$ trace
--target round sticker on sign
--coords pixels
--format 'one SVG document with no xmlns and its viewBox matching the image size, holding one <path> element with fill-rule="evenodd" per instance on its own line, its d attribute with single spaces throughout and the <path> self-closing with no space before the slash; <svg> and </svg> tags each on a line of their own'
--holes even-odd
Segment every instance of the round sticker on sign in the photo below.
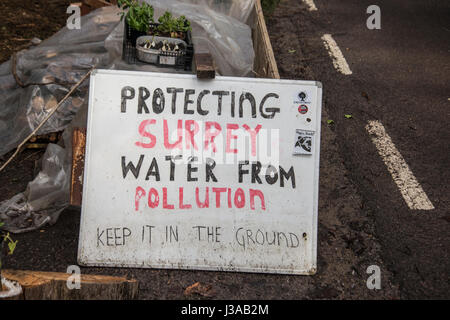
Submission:
<svg viewBox="0 0 450 320">
<path fill-rule="evenodd" d="M 301 114 L 306 114 L 308 111 L 308 107 L 305 105 L 300 105 L 298 108 L 298 112 Z"/>
</svg>

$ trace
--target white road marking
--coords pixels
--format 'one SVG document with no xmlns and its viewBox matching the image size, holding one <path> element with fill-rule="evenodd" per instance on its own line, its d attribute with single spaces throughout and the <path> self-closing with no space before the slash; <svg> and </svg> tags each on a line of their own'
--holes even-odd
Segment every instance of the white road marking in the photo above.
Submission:
<svg viewBox="0 0 450 320">
<path fill-rule="evenodd" d="M 324 34 L 321 39 L 322 39 L 326 48 L 327 49 L 330 56 L 332 58 L 335 69 L 345 75 L 349 75 L 353 74 L 349 67 L 346 60 L 343 55 L 340 49 L 330 34 Z"/>
<path fill-rule="evenodd" d="M 303 2 L 307 4 L 309 8 L 308 10 L 311 11 L 316 11 L 318 10 L 313 0 L 303 0 Z"/>
<path fill-rule="evenodd" d="M 409 208 L 415 210 L 431 210 L 435 208 L 420 185 L 402 156 L 397 149 L 389 136 L 386 132 L 384 126 L 378 121 L 369 121 L 365 128 L 372 137 L 372 140 L 392 176 Z"/>
</svg>

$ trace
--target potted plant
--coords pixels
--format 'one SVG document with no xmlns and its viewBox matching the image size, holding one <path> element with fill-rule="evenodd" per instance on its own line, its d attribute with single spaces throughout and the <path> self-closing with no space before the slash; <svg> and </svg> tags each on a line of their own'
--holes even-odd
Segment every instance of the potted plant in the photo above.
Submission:
<svg viewBox="0 0 450 320">
<path fill-rule="evenodd" d="M 117 5 L 124 10 L 120 13 L 122 21 L 125 17 L 125 34 L 128 40 L 132 42 L 135 46 L 136 40 L 139 36 L 146 35 L 150 27 L 150 23 L 154 23 L 154 8 L 150 5 L 144 1 L 141 5 L 135 0 L 118 0 Z M 125 9 L 129 9 L 127 13 L 125 13 Z"/>
<path fill-rule="evenodd" d="M 188 31 L 191 31 L 191 27 L 189 22 L 183 14 L 178 18 L 173 17 L 172 12 L 166 11 L 163 15 L 158 18 L 159 24 L 150 30 L 149 31 L 150 34 L 155 34 L 155 35 L 186 40 Z"/>
<path fill-rule="evenodd" d="M 193 47 L 190 33 L 191 29 L 190 22 L 183 15 L 177 18 L 173 16 L 171 12 L 167 11 L 159 17 L 158 22 L 154 22 L 154 10 L 152 6 L 145 2 L 140 5 L 136 0 L 118 0 L 118 6 L 124 10 L 128 9 L 129 12 L 121 11 L 121 19 L 125 20 L 122 57 L 126 62 L 131 64 L 140 61 L 155 64 L 159 66 L 168 66 L 190 70 L 193 58 Z"/>
<path fill-rule="evenodd" d="M 7 279 L 3 277 L 2 272 L 2 256 L 4 252 L 5 246 L 6 244 L 7 248 L 7 255 L 12 255 L 13 254 L 17 244 L 17 240 L 13 241 L 9 233 L 3 231 L 1 228 L 4 224 L 3 222 L 0 222 L 0 277 L 1 281 L 0 286 L 0 299 L 13 299 L 18 297 L 22 293 L 22 289 L 19 283 Z"/>
<path fill-rule="evenodd" d="M 137 58 L 141 61 L 155 64 L 159 66 L 169 66 L 177 68 L 183 68 L 190 71 L 193 53 L 193 48 L 190 33 L 191 29 L 190 22 L 183 15 L 177 18 L 173 16 L 171 12 L 167 11 L 158 18 L 158 23 L 151 23 L 148 32 L 149 36 L 140 36 L 137 40 L 136 44 L 137 54 Z"/>
</svg>

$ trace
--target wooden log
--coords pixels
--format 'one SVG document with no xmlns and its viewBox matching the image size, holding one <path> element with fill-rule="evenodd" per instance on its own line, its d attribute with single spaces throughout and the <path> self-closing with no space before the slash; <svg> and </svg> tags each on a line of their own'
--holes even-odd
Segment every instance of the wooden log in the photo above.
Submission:
<svg viewBox="0 0 450 320">
<path fill-rule="evenodd" d="M 195 61 L 197 78 L 202 79 L 214 79 L 215 77 L 215 71 L 214 62 L 211 54 L 209 53 L 197 53 L 194 55 Z"/>
<path fill-rule="evenodd" d="M 117 5 L 117 0 L 112 0 L 108 1 L 104 0 L 82 0 L 81 4 L 80 2 L 81 14 L 82 16 L 89 13 L 93 10 L 106 6 L 113 5 Z M 79 3 L 72 3 L 76 5 Z"/>
<path fill-rule="evenodd" d="M 280 77 L 277 66 L 267 29 L 260 0 L 256 0 L 255 4 L 248 23 L 253 26 L 252 31 L 253 44 L 255 55 L 253 70 L 254 70 L 256 77 L 267 78 L 280 79 Z"/>
<path fill-rule="evenodd" d="M 71 274 L 65 273 L 15 270 L 3 270 L 2 273 L 5 278 L 19 282 L 22 287 L 23 295 L 22 299 L 29 300 L 126 300 L 137 299 L 138 295 L 138 281 L 125 279 L 127 278 L 99 275 L 81 275 L 81 284 L 80 289 L 69 289 L 67 285 L 67 281 Z"/>
<path fill-rule="evenodd" d="M 71 177 L 70 200 L 70 204 L 77 207 L 81 206 L 82 198 L 83 179 L 84 171 L 85 152 L 86 140 L 86 128 L 74 128 L 72 138 L 72 164 Z"/>
<path fill-rule="evenodd" d="M 112 5 L 112 3 L 104 0 L 83 0 L 84 3 L 94 9 L 97 9 L 106 6 Z"/>
</svg>

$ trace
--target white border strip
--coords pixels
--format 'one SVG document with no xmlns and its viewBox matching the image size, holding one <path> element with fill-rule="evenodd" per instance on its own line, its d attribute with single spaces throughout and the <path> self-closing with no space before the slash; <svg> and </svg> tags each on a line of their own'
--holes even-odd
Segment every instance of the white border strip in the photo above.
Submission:
<svg viewBox="0 0 450 320">
<path fill-rule="evenodd" d="M 366 129 L 371 136 L 373 142 L 377 148 L 379 153 L 392 176 L 409 208 L 413 210 L 431 210 L 435 208 L 420 185 L 402 156 L 395 146 L 390 137 L 386 132 L 385 127 L 378 121 L 374 120 L 367 123 Z"/>
<path fill-rule="evenodd" d="M 337 44 L 330 34 L 325 34 L 320 38 L 323 40 L 325 47 L 333 61 L 333 64 L 336 70 L 340 72 L 345 75 L 351 75 L 352 73 L 346 60 Z"/>
</svg>

